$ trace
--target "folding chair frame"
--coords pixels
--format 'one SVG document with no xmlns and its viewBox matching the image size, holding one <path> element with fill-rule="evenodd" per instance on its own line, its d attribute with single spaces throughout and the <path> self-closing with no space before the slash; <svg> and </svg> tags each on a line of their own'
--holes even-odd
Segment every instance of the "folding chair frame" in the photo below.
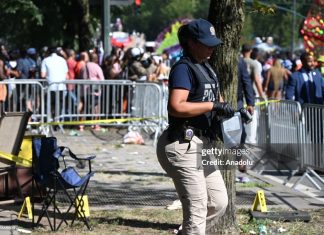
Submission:
<svg viewBox="0 0 324 235">
<path fill-rule="evenodd" d="M 91 160 L 95 158 L 95 156 L 90 156 L 86 158 L 79 158 L 68 148 L 63 146 L 59 147 L 51 157 L 55 157 L 58 159 L 62 159 L 64 164 L 64 168 L 67 169 L 67 165 L 66 163 L 65 156 L 69 156 L 78 161 L 88 161 L 89 170 L 86 178 L 85 182 L 78 187 L 66 187 L 63 180 L 61 174 L 57 170 L 50 172 L 53 182 L 54 187 L 47 187 L 46 195 L 42 195 L 41 189 L 39 184 L 35 178 L 33 181 L 33 189 L 36 182 L 36 187 L 42 201 L 42 210 L 41 214 L 38 218 L 36 225 L 34 219 L 34 199 L 32 204 L 33 216 L 33 227 L 39 225 L 43 217 L 46 215 L 48 221 L 52 231 L 57 231 L 61 226 L 63 222 L 68 226 L 67 217 L 73 206 L 75 210 L 73 218 L 71 225 L 71 227 L 79 215 L 80 218 L 85 224 L 89 230 L 92 230 L 89 224 L 88 219 L 85 214 L 85 210 L 83 209 L 84 203 L 83 197 L 84 195 L 91 177 L 94 175 L 91 168 Z M 64 212 L 61 211 L 56 204 L 56 193 L 62 190 L 67 197 L 70 204 L 67 210 Z M 54 211 L 53 220 L 53 224 L 52 224 L 48 211 L 51 205 L 52 204 Z M 57 225 L 56 221 L 57 217 L 57 211 L 61 221 Z M 70 195 L 68 191 L 71 188 L 74 194 Z M 65 153 L 69 153 L 66 155 Z"/>
</svg>

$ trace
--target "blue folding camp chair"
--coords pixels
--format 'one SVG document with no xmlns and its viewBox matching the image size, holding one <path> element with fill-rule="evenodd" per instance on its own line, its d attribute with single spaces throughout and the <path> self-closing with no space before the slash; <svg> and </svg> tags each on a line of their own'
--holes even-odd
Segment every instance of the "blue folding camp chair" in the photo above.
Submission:
<svg viewBox="0 0 324 235">
<path fill-rule="evenodd" d="M 83 197 L 87 188 L 90 179 L 94 174 L 91 169 L 91 160 L 95 158 L 95 156 L 90 156 L 86 158 L 78 158 L 68 147 L 57 147 L 57 139 L 54 137 L 33 138 L 33 186 L 36 186 L 37 191 L 42 204 L 42 208 L 36 224 L 38 226 L 43 217 L 46 216 L 52 231 L 55 231 L 59 229 L 63 222 L 68 225 L 67 216 L 73 207 L 75 210 L 71 226 L 77 217 L 83 221 L 89 230 L 91 230 L 88 220 L 85 214 Z M 84 162 L 88 161 L 88 171 L 82 177 L 73 166 L 68 166 L 66 157 L 70 157 L 79 163 L 80 161 Z M 57 192 L 62 192 L 67 197 L 69 204 L 67 211 L 63 213 L 59 208 L 57 202 Z M 50 208 L 53 208 L 54 212 L 52 222 L 50 216 Z M 60 221 L 56 227 L 57 214 L 60 218 Z M 33 194 L 33 214 L 34 216 L 34 205 L 35 199 Z M 33 216 L 33 227 L 35 225 Z"/>
</svg>

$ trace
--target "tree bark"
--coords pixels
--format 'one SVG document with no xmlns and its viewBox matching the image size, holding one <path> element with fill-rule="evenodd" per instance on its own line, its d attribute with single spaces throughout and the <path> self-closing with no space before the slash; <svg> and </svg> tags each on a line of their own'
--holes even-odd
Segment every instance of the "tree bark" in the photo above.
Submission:
<svg viewBox="0 0 324 235">
<path fill-rule="evenodd" d="M 210 62 L 217 74 L 219 79 L 221 93 L 225 101 L 229 103 L 234 107 L 237 107 L 237 83 L 238 77 L 237 72 L 238 68 L 239 46 L 240 35 L 243 25 L 244 20 L 243 5 L 243 0 L 211 0 L 210 4 L 208 20 L 214 25 L 217 37 L 223 41 L 223 45 L 216 47 L 216 48 Z M 229 202 L 225 215 L 220 220 L 216 222 L 214 227 L 207 234 L 233 234 L 238 233 L 237 230 L 235 220 L 235 196 L 236 192 L 235 187 L 235 172 L 236 168 L 232 166 L 225 166 L 223 170 L 221 170 L 228 192 Z M 223 155 L 222 160 L 233 158 L 233 156 Z M 218 145 L 222 143 L 216 143 Z"/>
<path fill-rule="evenodd" d="M 79 13 L 79 39 L 79 51 L 88 50 L 91 48 L 92 44 L 91 40 L 92 34 L 90 19 L 90 15 L 89 2 L 88 0 L 77 0 L 77 2 L 79 9 L 78 13 Z"/>
</svg>

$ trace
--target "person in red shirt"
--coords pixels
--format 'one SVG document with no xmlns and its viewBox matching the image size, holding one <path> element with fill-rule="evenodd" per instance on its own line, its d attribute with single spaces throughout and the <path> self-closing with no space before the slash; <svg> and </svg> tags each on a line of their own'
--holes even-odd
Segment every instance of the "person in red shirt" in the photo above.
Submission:
<svg viewBox="0 0 324 235">
<path fill-rule="evenodd" d="M 68 75 L 67 80 L 74 80 L 75 78 L 75 71 L 77 63 L 77 62 L 75 59 L 75 52 L 73 49 L 69 49 L 66 51 L 67 57 Z M 67 87 L 67 93 L 68 91 L 67 100 L 67 107 L 77 108 L 77 97 L 75 91 L 75 84 L 68 84 Z M 69 111 L 70 110 L 66 111 L 69 112 Z"/>
<path fill-rule="evenodd" d="M 75 74 L 75 78 L 77 79 L 81 79 L 81 73 L 80 75 L 82 69 L 86 64 L 89 60 L 89 56 L 87 52 L 85 51 L 80 53 L 80 59 L 78 60 L 74 70 Z"/>
<path fill-rule="evenodd" d="M 85 51 L 80 53 L 80 57 L 76 64 L 74 71 L 75 75 L 75 79 L 82 79 L 81 75 L 81 71 L 83 67 L 85 67 L 86 64 L 89 60 L 89 56 L 87 52 Z M 81 94 L 81 99 L 79 103 L 78 108 L 79 112 L 82 113 L 83 111 L 84 105 L 82 99 L 83 94 Z M 79 128 L 80 131 L 83 131 L 84 129 L 84 125 L 80 125 Z"/>
</svg>

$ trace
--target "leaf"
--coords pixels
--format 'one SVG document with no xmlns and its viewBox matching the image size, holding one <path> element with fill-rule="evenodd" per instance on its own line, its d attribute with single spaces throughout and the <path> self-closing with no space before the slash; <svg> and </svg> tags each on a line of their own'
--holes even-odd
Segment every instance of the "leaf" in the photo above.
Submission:
<svg viewBox="0 0 324 235">
<path fill-rule="evenodd" d="M 276 5 L 272 4 L 271 5 L 265 4 L 261 2 L 258 0 L 253 0 L 252 6 L 253 10 L 252 12 L 260 13 L 264 15 L 274 15 L 276 11 Z"/>
</svg>

